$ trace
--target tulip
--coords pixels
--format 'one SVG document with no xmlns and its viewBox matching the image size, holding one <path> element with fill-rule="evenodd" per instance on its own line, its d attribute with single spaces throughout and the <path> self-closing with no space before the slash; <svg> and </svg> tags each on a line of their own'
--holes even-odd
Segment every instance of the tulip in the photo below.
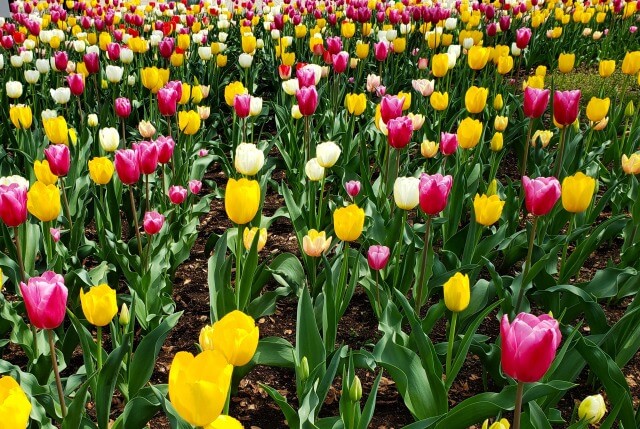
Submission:
<svg viewBox="0 0 640 429">
<path fill-rule="evenodd" d="M 616 64 L 614 60 L 601 60 L 599 63 L 599 75 L 603 78 L 605 78 L 610 76 L 614 73 Z"/>
<path fill-rule="evenodd" d="M 496 195 L 476 195 L 473 202 L 475 219 L 476 222 L 484 226 L 491 226 L 500 219 L 505 202 L 500 200 L 500 198 Z"/>
<path fill-rule="evenodd" d="M 169 375 L 169 399 L 180 416 L 190 424 L 194 426 L 206 426 L 214 422 L 220 414 L 227 399 L 233 370 L 233 366 L 227 362 L 222 350 L 206 350 L 195 357 L 189 352 L 178 352 L 173 359 Z"/>
<path fill-rule="evenodd" d="M 158 155 L 158 163 L 162 164 L 166 164 L 171 161 L 172 156 L 174 151 L 175 143 L 172 137 L 159 136 L 154 142 L 157 147 Z"/>
<path fill-rule="evenodd" d="M 222 352 L 228 363 L 234 366 L 243 366 L 250 362 L 254 355 L 258 345 L 259 333 L 259 328 L 257 327 L 253 318 L 238 310 L 234 310 L 223 317 L 211 326 L 206 326 L 200 331 L 199 342 L 202 350 L 207 351 L 217 350 Z"/>
<path fill-rule="evenodd" d="M 606 405 L 602 394 L 595 395 L 586 397 L 580 404 L 578 410 L 578 417 L 582 420 L 590 424 L 597 424 L 604 416 L 606 412 Z"/>
<path fill-rule="evenodd" d="M 249 116 L 250 110 L 251 96 L 247 94 L 239 94 L 235 96 L 233 105 L 235 113 L 241 118 L 245 118 Z"/>
<path fill-rule="evenodd" d="M 335 73 L 339 74 L 344 72 L 347 67 L 349 58 L 349 54 L 344 51 L 332 55 L 332 62 Z"/>
<path fill-rule="evenodd" d="M 31 187 L 27 195 L 27 208 L 30 213 L 43 222 L 53 221 L 59 216 L 61 208 L 60 193 L 59 189 L 54 184 L 45 185 L 44 183 L 37 181 Z"/>
<path fill-rule="evenodd" d="M 250 101 L 250 113 L 249 111 L 250 116 L 255 117 L 260 115 L 262 111 L 263 105 L 263 99 L 260 97 L 255 97 L 251 96 Z"/>
<path fill-rule="evenodd" d="M 325 171 L 324 167 L 320 166 L 318 162 L 317 158 L 311 158 L 305 165 L 305 173 L 308 179 L 312 181 L 321 181 L 324 177 Z"/>
<path fill-rule="evenodd" d="M 189 189 L 191 193 L 195 195 L 199 194 L 202 188 L 202 182 L 198 180 L 194 179 L 193 179 L 188 182 Z"/>
<path fill-rule="evenodd" d="M 246 143 L 242 143 L 236 147 L 234 161 L 234 165 L 237 171 L 241 174 L 249 176 L 252 176 L 257 174 L 263 166 L 265 161 L 264 154 L 255 144 Z"/>
<path fill-rule="evenodd" d="M 151 142 L 146 142 L 144 141 L 137 144 L 134 144 L 134 148 L 139 168 L 142 174 L 153 174 L 157 168 L 158 162 L 158 147 L 155 143 Z"/>
<path fill-rule="evenodd" d="M 367 259 L 369 266 L 372 270 L 378 271 L 384 269 L 388 262 L 390 255 L 390 250 L 387 246 L 375 245 L 369 247 L 367 254 Z"/>
<path fill-rule="evenodd" d="M 439 111 L 443 111 L 447 108 L 449 103 L 449 99 L 448 92 L 442 93 L 438 91 L 434 91 L 430 97 L 430 104 L 434 110 Z"/>
<path fill-rule="evenodd" d="M 492 151 L 497 152 L 501 151 L 503 147 L 503 134 L 500 132 L 495 132 L 490 142 L 490 147 Z"/>
<path fill-rule="evenodd" d="M 420 179 L 413 177 L 398 177 L 394 183 L 393 191 L 395 204 L 402 210 L 413 210 L 419 203 L 420 196 L 419 187 Z"/>
<path fill-rule="evenodd" d="M 479 120 L 468 117 L 460 122 L 456 135 L 458 143 L 463 149 L 471 149 L 477 145 L 481 137 L 483 129 L 483 124 Z"/>
<path fill-rule="evenodd" d="M 231 221 L 239 225 L 243 225 L 249 223 L 255 216 L 259 208 L 261 195 L 260 184 L 256 181 L 243 178 L 237 180 L 230 178 L 226 187 L 224 204 L 226 213 Z"/>
<path fill-rule="evenodd" d="M 480 88 L 475 86 L 471 86 L 467 91 L 465 95 L 465 107 L 469 113 L 476 114 L 482 112 L 486 104 L 488 93 L 488 89 L 484 88 Z"/>
<path fill-rule="evenodd" d="M 56 329 L 63 321 L 66 313 L 66 309 L 68 290 L 64 283 L 64 277 L 51 271 L 47 271 L 40 276 L 32 277 L 28 280 L 27 284 L 20 282 L 20 289 L 31 324 L 40 329 Z"/>
<path fill-rule="evenodd" d="M 524 115 L 532 119 L 541 117 L 546 109 L 550 96 L 550 91 L 546 89 L 537 89 L 530 86 L 527 86 L 524 91 L 524 103 L 523 107 L 524 111 Z"/>
<path fill-rule="evenodd" d="M 432 175 L 422 174 L 420 178 L 419 189 L 419 202 L 422 209 L 427 215 L 435 215 L 441 212 L 446 206 L 448 198 L 453 182 L 451 175 L 443 176 L 439 174 Z"/>
<path fill-rule="evenodd" d="M 27 189 L 24 187 L 16 183 L 12 183 L 7 185 L 4 184 L 0 185 L 0 217 L 7 227 L 17 227 L 27 220 Z"/>
<path fill-rule="evenodd" d="M 493 106 L 496 111 L 500 111 L 502 108 L 504 104 L 503 102 L 503 98 L 501 94 L 497 94 L 494 99 L 493 104 Z"/>
<path fill-rule="evenodd" d="M 530 39 L 532 35 L 532 31 L 531 29 L 527 27 L 522 27 L 524 28 L 519 28 L 516 32 L 516 44 L 520 49 L 524 49 L 528 46 Z"/>
<path fill-rule="evenodd" d="M 606 117 L 609 110 L 610 104 L 610 99 L 608 98 L 601 99 L 596 97 L 592 97 L 589 102 L 586 109 L 586 114 L 590 121 L 595 122 L 600 122 Z"/>
<path fill-rule="evenodd" d="M 70 152 L 68 146 L 59 144 L 51 145 L 44 151 L 51 171 L 55 176 L 63 177 L 68 174 L 70 167 Z"/>
<path fill-rule="evenodd" d="M 115 112 L 118 117 L 125 119 L 131 114 L 131 103 L 129 99 L 124 97 L 120 97 L 115 100 L 114 105 Z"/>
<path fill-rule="evenodd" d="M 87 118 L 87 124 L 91 127 L 97 127 L 99 123 L 98 117 L 97 114 L 89 114 Z"/>
<path fill-rule="evenodd" d="M 640 153 L 635 153 L 627 157 L 626 153 L 622 155 L 621 164 L 623 171 L 627 174 L 634 174 L 632 175 L 640 174 Z"/>
<path fill-rule="evenodd" d="M 201 126 L 201 121 L 200 116 L 197 112 L 193 110 L 187 111 L 180 111 L 178 114 L 178 124 L 182 133 L 186 135 L 192 135 L 196 134 L 199 130 Z"/>
<path fill-rule="evenodd" d="M 534 179 L 524 176 L 522 180 L 525 196 L 525 203 L 527 210 L 535 216 L 541 216 L 549 213 L 561 195 L 561 185 L 555 177 L 541 177 Z"/>
<path fill-rule="evenodd" d="M 577 118 L 579 111 L 579 106 L 581 95 L 581 90 L 575 90 L 571 91 L 554 91 L 554 120 L 563 127 L 574 123 Z"/>
<path fill-rule="evenodd" d="M 389 46 L 387 41 L 380 41 L 382 42 L 374 43 L 374 56 L 376 60 L 381 62 L 386 60 L 387 57 L 389 52 Z"/>
<path fill-rule="evenodd" d="M 252 244 L 257 233 L 258 235 L 257 252 L 259 252 L 263 249 L 266 244 L 268 236 L 266 228 L 253 227 L 244 229 L 243 234 L 243 243 L 246 250 L 249 251 L 251 250 Z"/>
<path fill-rule="evenodd" d="M 429 96 L 433 93 L 435 84 L 433 80 L 421 79 L 412 80 L 412 88 L 423 96 Z"/>
<path fill-rule="evenodd" d="M 151 211 L 145 213 L 143 220 L 143 226 L 144 230 L 147 235 L 154 235 L 158 233 L 162 228 L 164 224 L 165 217 L 156 211 Z"/>
<path fill-rule="evenodd" d="M 444 298 L 445 306 L 451 311 L 455 313 L 463 311 L 468 307 L 470 300 L 470 287 L 468 275 L 457 272 L 443 285 Z"/>
<path fill-rule="evenodd" d="M 401 116 L 405 99 L 403 97 L 386 95 L 382 99 L 380 105 L 380 111 L 382 119 L 386 124 L 391 120 L 397 118 Z"/>
<path fill-rule="evenodd" d="M 52 144 L 58 145 L 62 144 L 67 145 L 68 143 L 69 132 L 66 121 L 62 116 L 59 116 L 51 118 L 43 119 L 43 124 L 47 137 Z"/>
<path fill-rule="evenodd" d="M 303 238 L 303 250 L 305 254 L 311 257 L 318 257 L 329 248 L 333 237 L 326 238 L 326 234 L 324 231 L 320 232 L 312 228 Z"/>
<path fill-rule="evenodd" d="M 426 158 L 433 158 L 438 152 L 439 148 L 439 144 L 429 140 L 426 140 L 422 142 L 420 147 L 421 151 L 421 155 L 425 157 Z"/>
<path fill-rule="evenodd" d="M 589 206 L 593 198 L 596 184 L 596 180 L 580 172 L 579 172 L 572 176 L 568 176 L 563 180 L 561 189 L 562 203 L 565 210 L 571 213 L 577 213 L 584 212 Z"/>
<path fill-rule="evenodd" d="M 10 376 L 2 376 L 0 379 L 0 413 L 3 417 L 1 427 L 7 429 L 19 428 L 21 429 L 27 427 L 32 406 L 30 400 L 15 379 Z"/>
<path fill-rule="evenodd" d="M 407 146 L 411 140 L 413 129 L 413 125 L 411 119 L 406 116 L 401 116 L 388 121 L 387 126 L 388 133 L 387 136 L 389 145 L 397 149 L 401 149 Z"/>
<path fill-rule="evenodd" d="M 508 73 L 513 69 L 514 63 L 513 57 L 509 56 L 501 56 L 498 60 L 497 69 L 498 73 L 502 75 L 506 75 Z"/>
<path fill-rule="evenodd" d="M 71 93 L 76 96 L 82 95 L 85 87 L 84 78 L 83 74 L 72 74 L 66 77 L 69 88 L 59 88 L 56 90 L 51 90 L 52 97 L 56 103 L 60 104 L 64 104 L 69 101 L 69 98 L 66 94 L 70 90 Z M 65 94 L 63 96 L 61 90 L 64 90 Z"/>
<path fill-rule="evenodd" d="M 330 168 L 334 166 L 338 159 L 341 153 L 341 149 L 335 142 L 329 141 L 317 145 L 316 150 L 316 158 L 319 165 L 324 168 Z"/>
<path fill-rule="evenodd" d="M 244 427 L 239 421 L 232 417 L 225 415 L 221 415 L 204 429 L 243 429 Z"/>
<path fill-rule="evenodd" d="M 92 287 L 86 295 L 81 287 L 80 292 L 80 299 L 83 313 L 88 321 L 93 325 L 99 327 L 103 327 L 109 324 L 118 311 L 116 299 L 116 291 L 106 284 Z"/>
<path fill-rule="evenodd" d="M 497 131 L 501 132 L 505 131 L 506 128 L 508 124 L 508 117 L 504 116 L 496 116 L 494 122 L 494 129 Z"/>
<path fill-rule="evenodd" d="M 88 161 L 89 174 L 91 179 L 98 185 L 104 185 L 108 184 L 112 177 L 115 170 L 114 164 L 109 158 L 103 157 L 96 157 Z"/>
<path fill-rule="evenodd" d="M 182 203 L 186 200 L 187 194 L 187 189 L 181 186 L 171 186 L 168 190 L 168 195 L 171 202 L 172 203 L 177 205 Z"/>
<path fill-rule="evenodd" d="M 231 107 L 235 106 L 234 105 L 235 96 L 241 94 L 246 94 L 248 91 L 241 82 L 236 81 L 227 85 L 224 90 L 224 95 L 226 103 Z"/>
<path fill-rule="evenodd" d="M 55 184 L 59 178 L 52 173 L 47 160 L 42 161 L 36 160 L 34 163 L 34 172 L 37 180 L 45 185 Z"/>
<path fill-rule="evenodd" d="M 489 425 L 489 420 L 484 421 L 481 429 L 510 429 L 510 425 L 508 421 L 504 418 L 499 421 L 494 422 L 493 424 Z"/>
<path fill-rule="evenodd" d="M 550 366 L 555 357 L 556 351 L 562 338 L 558 323 L 553 317 L 545 314 L 538 317 L 525 313 L 519 313 L 510 325 L 508 315 L 504 315 L 501 322 L 501 359 L 503 370 L 506 374 L 519 382 L 535 382 L 541 379 Z"/>
<path fill-rule="evenodd" d="M 303 116 L 308 116 L 313 115 L 317 107 L 318 103 L 318 94 L 315 86 L 300 88 L 296 93 L 296 97 L 300 111 Z"/>
<path fill-rule="evenodd" d="M 113 152 L 118 148 L 120 140 L 119 134 L 117 128 L 108 127 L 110 128 L 104 128 L 99 131 L 99 141 L 102 148 L 104 150 L 107 152 Z"/>
<path fill-rule="evenodd" d="M 115 158 L 115 168 L 119 178 L 124 184 L 131 185 L 135 184 L 139 179 L 141 173 L 135 150 L 127 149 L 121 149 L 116 151 Z"/>
<path fill-rule="evenodd" d="M 360 181 L 352 180 L 345 183 L 345 189 L 347 193 L 352 199 L 358 195 L 360 193 L 361 189 L 361 185 Z"/>
<path fill-rule="evenodd" d="M 445 53 L 440 53 L 442 54 L 437 54 L 432 57 L 431 64 L 431 70 L 433 75 L 438 78 L 445 76 L 449 69 L 449 56 Z"/>
<path fill-rule="evenodd" d="M 358 116 L 362 114 L 366 110 L 367 100 L 365 93 L 358 94 L 350 93 L 345 96 L 345 106 L 348 112 L 353 115 Z"/>
<path fill-rule="evenodd" d="M 574 67 L 575 61 L 575 54 L 566 54 L 562 53 L 559 57 L 558 62 L 558 68 L 560 72 L 564 73 L 568 73 L 572 71 Z"/>
<path fill-rule="evenodd" d="M 17 81 L 10 81 L 6 82 L 5 87 L 6 93 L 9 98 L 16 99 L 20 97 L 22 95 L 23 89 L 22 83 Z"/>
<path fill-rule="evenodd" d="M 11 105 L 9 109 L 9 113 L 10 119 L 15 128 L 25 130 L 30 128 L 32 124 L 33 117 L 31 107 L 20 104 L 21 105 Z"/>
<path fill-rule="evenodd" d="M 451 155 L 457 151 L 458 145 L 458 138 L 456 134 L 449 133 L 445 132 L 441 132 L 440 149 L 443 155 L 447 156 Z"/>
<path fill-rule="evenodd" d="M 476 45 L 469 49 L 467 58 L 469 67 L 474 70 L 478 71 L 484 68 L 490 58 L 491 53 L 489 49 L 481 46 Z"/>
<path fill-rule="evenodd" d="M 156 131 L 156 129 L 151 122 L 142 120 L 138 125 L 138 130 L 143 138 L 151 138 L 155 135 Z"/>
<path fill-rule="evenodd" d="M 381 85 L 381 77 L 373 74 L 369 74 L 368 76 L 367 74 L 366 87 L 368 92 L 376 92 L 377 88 Z"/>
<path fill-rule="evenodd" d="M 631 52 L 627 52 L 623 60 L 621 67 L 622 73 L 629 75 L 636 75 L 640 70 L 640 51 L 633 51 Z"/>
<path fill-rule="evenodd" d="M 362 233 L 365 217 L 364 210 L 353 204 L 351 204 L 346 207 L 342 207 L 335 210 L 333 214 L 334 228 L 337 237 L 342 241 L 349 242 L 357 240 Z"/>
</svg>

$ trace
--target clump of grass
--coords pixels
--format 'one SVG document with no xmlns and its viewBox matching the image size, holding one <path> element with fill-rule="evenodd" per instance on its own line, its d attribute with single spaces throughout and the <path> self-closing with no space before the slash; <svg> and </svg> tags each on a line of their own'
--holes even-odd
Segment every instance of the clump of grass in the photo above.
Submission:
<svg viewBox="0 0 640 429">
<path fill-rule="evenodd" d="M 593 97 L 608 97 L 613 100 L 623 91 L 629 92 L 634 89 L 635 78 L 630 76 L 624 75 L 620 70 L 616 70 L 610 77 L 604 79 L 600 77 L 597 67 L 589 67 L 591 68 L 576 69 L 569 73 L 565 74 L 555 71 L 553 74 L 553 79 L 556 90 L 571 90 L 580 89 L 582 92 L 582 100 L 585 104 Z M 551 75 L 546 80 L 547 87 L 551 88 Z"/>
</svg>

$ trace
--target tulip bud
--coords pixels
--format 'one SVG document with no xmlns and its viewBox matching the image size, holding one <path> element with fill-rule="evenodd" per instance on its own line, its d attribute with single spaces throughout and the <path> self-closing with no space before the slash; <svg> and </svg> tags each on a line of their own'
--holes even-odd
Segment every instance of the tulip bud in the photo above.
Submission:
<svg viewBox="0 0 640 429">
<path fill-rule="evenodd" d="M 503 147 L 503 134 L 500 132 L 495 132 L 491 140 L 490 145 L 492 151 L 497 152 L 501 151 Z"/>
<path fill-rule="evenodd" d="M 299 376 L 302 382 L 306 381 L 308 379 L 309 375 L 309 367 L 308 360 L 306 356 L 304 356 L 301 361 L 299 367 Z"/>
<path fill-rule="evenodd" d="M 349 196 L 353 198 L 358 195 L 361 189 L 361 185 L 360 181 L 352 180 L 345 183 L 345 188 Z"/>
<path fill-rule="evenodd" d="M 470 299 L 470 290 L 469 277 L 458 272 L 454 275 L 443 285 L 445 306 L 452 312 L 459 312 L 463 311 L 468 307 Z"/>
<path fill-rule="evenodd" d="M 360 400 L 362 396 L 362 385 L 360 380 L 358 376 L 356 375 L 353 380 L 349 389 L 349 397 L 350 401 L 355 403 L 356 402 L 360 401 Z"/>
<path fill-rule="evenodd" d="M 243 234 L 243 243 L 246 250 L 249 251 L 251 248 L 256 234 L 259 234 L 257 245 L 257 251 L 260 252 L 264 247 L 266 243 L 268 238 L 267 229 L 265 228 L 251 227 L 253 228 L 245 228 Z"/>
<path fill-rule="evenodd" d="M 318 162 L 317 158 L 313 158 L 308 161 L 305 166 L 305 172 L 309 180 L 314 181 L 319 181 L 324 178 L 325 170 Z"/>
<path fill-rule="evenodd" d="M 606 412 L 606 406 L 602 395 L 598 394 L 599 395 L 588 396 L 580 403 L 578 411 L 578 415 L 580 419 L 585 421 L 591 424 L 596 424 L 600 422 Z"/>
<path fill-rule="evenodd" d="M 625 116 L 630 117 L 631 117 L 634 115 L 635 111 L 635 109 L 633 101 L 631 101 L 633 100 L 629 101 L 626 107 L 624 112 Z"/>
<path fill-rule="evenodd" d="M 498 194 L 497 193 L 497 180 L 495 179 L 493 179 L 488 186 L 486 195 L 490 197 L 490 196 Z"/>
<path fill-rule="evenodd" d="M 91 127 L 95 127 L 98 126 L 99 122 L 97 114 L 89 114 L 88 117 L 87 121 L 89 126 Z"/>
<path fill-rule="evenodd" d="M 130 320 L 130 313 L 126 303 L 123 303 L 121 309 L 118 321 L 121 326 L 125 326 L 129 324 Z"/>
<path fill-rule="evenodd" d="M 496 111 L 500 111 L 503 107 L 504 103 L 503 102 L 503 98 L 501 94 L 497 94 L 494 99 L 493 104 L 493 106 Z"/>
</svg>

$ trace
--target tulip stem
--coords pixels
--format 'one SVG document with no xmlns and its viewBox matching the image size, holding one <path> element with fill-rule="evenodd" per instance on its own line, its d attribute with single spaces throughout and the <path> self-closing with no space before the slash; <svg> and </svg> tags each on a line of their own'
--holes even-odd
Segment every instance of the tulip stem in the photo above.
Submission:
<svg viewBox="0 0 640 429">
<path fill-rule="evenodd" d="M 531 233 L 525 265 L 523 270 L 521 286 L 518 296 L 518 298 L 515 309 L 515 313 L 518 314 L 522 300 L 524 296 L 526 287 L 527 285 L 524 283 L 530 269 L 533 249 L 539 216 L 534 216 L 533 224 Z"/>
<path fill-rule="evenodd" d="M 72 229 L 73 225 L 70 212 L 69 204 L 66 192 L 65 184 L 63 179 L 61 176 L 59 179 L 62 192 L 63 199 L 65 210 L 69 225 L 69 228 Z"/>
<path fill-rule="evenodd" d="M 407 219 L 407 211 L 402 209 L 402 221 L 400 231 L 400 236 L 399 241 L 396 247 L 396 251 L 395 262 L 396 265 L 394 271 L 393 283 L 392 287 L 398 288 L 398 278 L 400 271 L 400 263 L 401 251 L 402 245 L 404 241 L 404 230 L 406 225 Z"/>
<path fill-rule="evenodd" d="M 15 242 L 17 258 L 20 271 L 21 281 L 24 282 L 26 281 L 26 277 L 25 272 L 21 246 L 19 235 L 19 231 L 18 227 L 14 227 Z"/>
<path fill-rule="evenodd" d="M 97 344 L 97 354 L 96 358 L 97 362 L 97 367 L 98 373 L 101 371 L 102 367 L 102 328 L 101 326 L 97 326 L 96 342 Z"/>
<path fill-rule="evenodd" d="M 141 239 L 137 214 L 132 186 L 129 186 L 130 195 L 130 199 L 132 214 L 134 221 L 135 230 L 138 244 L 138 248 L 141 259 L 143 256 L 142 244 Z"/>
<path fill-rule="evenodd" d="M 429 250 L 430 234 L 432 219 L 431 215 L 427 215 L 425 230 L 424 241 L 424 247 L 422 255 L 421 262 L 420 274 L 416 289 L 415 302 L 414 304 L 417 315 L 419 318 L 419 313 L 422 306 L 423 296 L 423 285 L 425 273 L 428 252 Z"/>
<path fill-rule="evenodd" d="M 145 175 L 145 183 L 146 203 L 146 210 L 149 211 L 150 209 L 150 197 L 149 178 L 149 174 Z"/>
<path fill-rule="evenodd" d="M 323 211 L 324 194 L 325 184 L 325 175 L 323 175 L 323 177 L 321 181 L 320 200 L 319 199 L 318 213 L 317 226 L 318 230 L 321 230 Z"/>
<path fill-rule="evenodd" d="M 525 143 L 523 158 L 523 160 L 521 168 L 521 176 L 527 175 L 526 174 L 528 156 L 530 141 L 533 125 L 533 119 L 530 119 L 528 128 L 527 137 Z"/>
<path fill-rule="evenodd" d="M 305 165 L 310 159 L 310 116 L 305 116 L 304 119 L 304 133 L 305 153 Z"/>
<path fill-rule="evenodd" d="M 449 340 L 447 344 L 446 368 L 446 373 L 448 385 L 451 385 L 452 380 L 448 380 L 451 370 L 451 365 L 453 353 L 453 347 L 455 339 L 455 334 L 458 314 L 455 310 L 452 314 L 452 317 L 449 330 Z"/>
<path fill-rule="evenodd" d="M 575 216 L 575 214 L 571 214 L 569 221 L 569 224 L 566 236 L 566 239 L 563 248 L 561 262 L 560 260 L 559 280 L 562 281 L 564 272 L 565 265 L 570 237 L 571 233 L 572 233 Z"/>
<path fill-rule="evenodd" d="M 556 160 L 555 172 L 554 176 L 560 181 L 562 171 L 562 167 L 563 157 L 565 146 L 566 133 L 568 126 L 566 126 L 562 129 L 558 151 L 558 156 Z"/>
<path fill-rule="evenodd" d="M 236 249 L 236 268 L 235 285 L 236 305 L 237 309 L 243 311 L 240 307 L 240 286 L 241 282 L 242 260 L 242 241 L 243 225 L 238 224 L 237 230 Z"/>
<path fill-rule="evenodd" d="M 375 270 L 376 272 L 376 305 L 378 313 L 378 317 L 381 317 L 382 313 L 380 296 L 379 289 L 379 270 Z"/>
<path fill-rule="evenodd" d="M 522 406 L 524 383 L 519 381 L 517 385 L 516 396 L 514 414 L 513 429 L 520 429 L 521 412 Z"/>
<path fill-rule="evenodd" d="M 62 385 L 59 372 L 54 341 L 53 332 L 52 330 L 48 330 L 48 334 L 50 349 L 52 364 L 53 369 L 56 383 L 57 390 L 60 402 L 61 407 L 62 419 L 66 417 L 67 412 Z"/>
</svg>

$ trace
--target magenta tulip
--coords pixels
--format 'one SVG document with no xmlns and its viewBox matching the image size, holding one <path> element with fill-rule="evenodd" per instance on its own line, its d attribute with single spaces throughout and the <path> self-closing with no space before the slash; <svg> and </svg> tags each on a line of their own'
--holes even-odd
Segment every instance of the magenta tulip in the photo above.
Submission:
<svg viewBox="0 0 640 429">
<path fill-rule="evenodd" d="M 202 182 L 199 180 L 193 179 L 188 182 L 190 192 L 195 195 L 199 194 L 202 188 Z"/>
<path fill-rule="evenodd" d="M 145 233 L 149 235 L 153 235 L 158 233 L 162 228 L 164 224 L 165 218 L 164 216 L 160 214 L 156 211 L 152 211 L 150 212 L 146 212 L 143 221 L 143 225 Z"/>
<path fill-rule="evenodd" d="M 420 178 L 419 189 L 419 202 L 422 209 L 427 215 L 434 215 L 440 213 L 446 207 L 453 180 L 451 175 L 443 176 L 441 174 L 429 175 L 423 173 Z"/>
<path fill-rule="evenodd" d="M 237 94 L 234 98 L 234 109 L 238 117 L 245 118 L 249 116 L 250 112 L 250 107 L 251 95 L 247 94 Z"/>
<path fill-rule="evenodd" d="M 27 189 L 15 183 L 7 185 L 0 185 L 0 217 L 5 224 L 9 227 L 16 227 L 27 221 Z"/>
<path fill-rule="evenodd" d="M 159 155 L 158 152 L 158 147 L 154 142 L 143 141 L 132 146 L 135 152 L 140 172 L 143 174 L 150 174 L 154 173 L 157 167 Z"/>
<path fill-rule="evenodd" d="M 509 15 L 501 15 L 499 19 L 499 24 L 500 28 L 503 32 L 507 31 L 510 27 L 511 23 L 511 19 Z"/>
<path fill-rule="evenodd" d="M 82 74 L 72 74 L 68 76 L 67 75 L 66 80 L 71 92 L 73 95 L 77 96 L 81 95 L 84 91 L 85 87 L 84 79 Z"/>
<path fill-rule="evenodd" d="M 173 89 L 176 93 L 176 99 L 179 100 L 182 98 L 183 86 L 182 88 L 182 83 L 183 82 L 175 80 L 177 81 L 170 81 L 165 84 L 164 88 L 168 88 Z"/>
<path fill-rule="evenodd" d="M 116 151 L 114 164 L 118 176 L 123 183 L 129 185 L 135 184 L 139 180 L 140 174 L 140 169 L 135 150 L 127 149 L 121 149 Z"/>
<path fill-rule="evenodd" d="M 40 329 L 54 329 L 58 327 L 64 319 L 66 312 L 66 307 L 68 294 L 68 290 L 64 283 L 64 277 L 51 271 L 46 271 L 41 277 L 33 277 L 29 279 L 27 284 L 20 282 L 20 288 L 25 304 L 29 320 L 34 326 Z"/>
<path fill-rule="evenodd" d="M 55 243 L 59 242 L 59 241 L 61 237 L 61 232 L 59 228 L 50 228 L 50 231 L 49 231 L 52 238 Z"/>
<path fill-rule="evenodd" d="M 562 338 L 558 323 L 554 318 L 546 314 L 537 317 L 531 314 L 519 313 L 510 325 L 507 314 L 503 316 L 500 327 L 501 333 L 501 359 L 503 370 L 507 375 L 520 382 L 535 382 L 541 379 L 548 369 L 553 361 Z"/>
<path fill-rule="evenodd" d="M 158 149 L 158 162 L 162 164 L 166 164 L 171 161 L 173 154 L 175 146 L 175 142 L 172 137 L 161 136 L 156 139 L 155 144 Z"/>
<path fill-rule="evenodd" d="M 131 113 L 132 108 L 131 103 L 129 99 L 125 97 L 120 97 L 115 100 L 114 105 L 115 112 L 117 116 L 124 119 L 128 117 Z"/>
<path fill-rule="evenodd" d="M 532 33 L 531 29 L 527 27 L 522 27 L 524 28 L 519 28 L 516 32 L 516 46 L 520 49 L 524 49 L 528 46 Z"/>
<path fill-rule="evenodd" d="M 99 57 L 97 53 L 93 52 L 84 55 L 83 60 L 87 70 L 89 74 L 94 74 L 98 73 L 100 69 L 99 64 Z"/>
<path fill-rule="evenodd" d="M 528 86 L 524 91 L 524 104 L 523 108 L 525 116 L 529 118 L 538 118 L 542 116 L 547 107 L 550 96 L 550 91 L 547 89 L 539 89 Z"/>
<path fill-rule="evenodd" d="M 387 123 L 392 119 L 394 119 L 402 115 L 402 109 L 404 102 L 404 97 L 393 96 L 389 95 L 385 95 L 381 100 L 380 107 L 380 112 L 382 120 Z"/>
<path fill-rule="evenodd" d="M 446 132 L 442 132 L 441 135 L 440 144 L 439 148 L 443 155 L 447 156 L 451 155 L 456 152 L 458 147 L 457 134 L 450 133 Z"/>
<path fill-rule="evenodd" d="M 168 194 L 170 201 L 174 204 L 180 204 L 184 202 L 187 196 L 187 189 L 181 186 L 171 186 L 168 190 Z"/>
<path fill-rule="evenodd" d="M 314 114 L 318 104 L 318 94 L 315 86 L 301 88 L 296 91 L 296 96 L 301 114 L 305 116 L 310 116 Z"/>
<path fill-rule="evenodd" d="M 394 148 L 399 149 L 406 147 L 411 140 L 413 129 L 412 120 L 406 116 L 402 116 L 391 120 L 387 123 L 388 133 L 387 137 L 389 145 Z"/>
<path fill-rule="evenodd" d="M 296 77 L 298 81 L 299 88 L 315 86 L 315 73 L 312 67 L 303 67 L 298 69 L 296 73 Z"/>
<path fill-rule="evenodd" d="M 579 111 L 579 106 L 581 95 L 581 90 L 574 90 L 570 91 L 554 91 L 553 110 L 554 118 L 557 123 L 563 126 L 572 124 L 577 118 Z"/>
<path fill-rule="evenodd" d="M 118 61 L 120 57 L 121 48 L 119 44 L 117 43 L 109 43 L 107 46 L 107 52 L 108 58 L 112 61 Z"/>
<path fill-rule="evenodd" d="M 333 36 L 335 37 L 328 37 L 326 41 L 327 46 L 327 50 L 328 50 L 330 54 L 334 55 L 341 51 L 343 47 L 342 43 L 342 39 L 338 36 Z"/>
<path fill-rule="evenodd" d="M 177 108 L 177 103 L 179 99 L 177 92 L 173 88 L 163 87 L 157 92 L 158 106 L 159 113 L 163 116 L 171 116 L 175 115 Z"/>
<path fill-rule="evenodd" d="M 361 190 L 361 181 L 352 180 L 350 181 L 349 181 L 345 184 L 345 188 L 347 192 L 348 195 L 353 198 L 359 194 Z"/>
<path fill-rule="evenodd" d="M 65 71 L 67 67 L 68 63 L 68 56 L 67 52 L 63 51 L 57 51 L 54 55 L 54 67 L 59 71 Z"/>
<path fill-rule="evenodd" d="M 70 167 L 70 152 L 68 146 L 61 144 L 55 144 L 49 146 L 44 152 L 50 168 L 51 172 L 58 177 L 63 177 L 68 174 Z"/>
<path fill-rule="evenodd" d="M 378 61 L 382 61 L 386 60 L 387 57 L 389 52 L 389 47 L 387 42 L 383 41 L 379 42 L 374 44 L 374 55 L 376 60 Z"/>
<path fill-rule="evenodd" d="M 349 54 L 344 51 L 339 52 L 339 53 L 332 55 L 332 60 L 334 71 L 338 74 L 343 73 L 346 69 L 349 63 Z"/>
<path fill-rule="evenodd" d="M 390 249 L 386 246 L 378 245 L 374 245 L 369 248 L 367 254 L 367 260 L 370 268 L 377 271 L 384 268 L 388 262 L 390 255 Z"/>
<path fill-rule="evenodd" d="M 559 181 L 554 177 L 540 177 L 533 179 L 523 175 L 522 181 L 524 189 L 526 209 L 535 216 L 540 216 L 549 213 L 561 195 L 561 187 Z"/>
<path fill-rule="evenodd" d="M 175 46 L 175 42 L 174 38 L 166 37 L 160 41 L 158 45 L 158 49 L 162 57 L 166 59 L 170 58 L 174 51 Z"/>
</svg>

